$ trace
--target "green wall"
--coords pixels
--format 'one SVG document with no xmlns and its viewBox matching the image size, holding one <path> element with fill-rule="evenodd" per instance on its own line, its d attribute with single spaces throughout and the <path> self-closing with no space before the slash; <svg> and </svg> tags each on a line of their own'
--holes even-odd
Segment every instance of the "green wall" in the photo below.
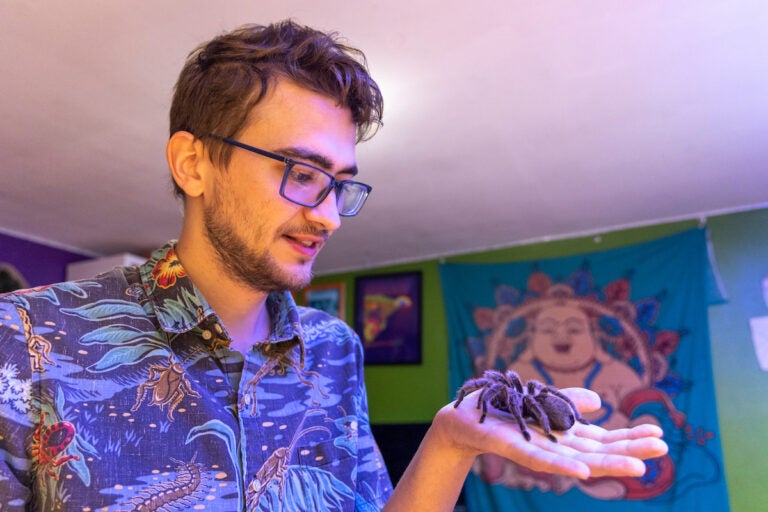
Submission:
<svg viewBox="0 0 768 512">
<path fill-rule="evenodd" d="M 709 316 L 713 363 L 723 448 L 732 512 L 749 512 L 768 509 L 768 490 L 768 400 L 762 394 L 768 392 L 768 373 L 759 369 L 751 338 L 749 318 L 768 315 L 768 307 L 763 299 L 761 281 L 768 276 L 768 210 L 764 210 L 713 218 L 708 222 L 717 263 L 728 297 L 728 302 L 723 305 L 711 307 Z"/>
<path fill-rule="evenodd" d="M 768 208 L 745 212 L 714 216 L 707 219 L 717 263 L 729 300 L 727 304 L 711 307 L 710 314 L 713 365 L 722 439 L 732 512 L 753 512 L 768 503 L 768 438 L 768 401 L 761 394 L 768 391 L 768 372 L 760 371 L 753 348 L 748 318 L 768 315 L 768 308 L 763 300 L 761 282 L 768 274 Z M 447 329 L 438 271 L 439 260 L 430 260 L 411 264 L 385 267 L 367 271 L 317 277 L 313 284 L 343 281 L 347 289 L 346 317 L 352 324 L 353 314 L 354 280 L 355 276 L 418 270 L 423 274 L 423 364 L 410 366 L 370 366 L 365 368 L 372 422 L 377 423 L 408 423 L 429 422 L 440 407 L 452 399 L 453 391 L 448 389 L 448 364 Z M 446 258 L 450 262 L 489 262 L 522 261 L 610 249 L 654 239 L 697 226 L 699 221 L 685 221 L 605 233 L 600 235 L 541 243 Z"/>
</svg>

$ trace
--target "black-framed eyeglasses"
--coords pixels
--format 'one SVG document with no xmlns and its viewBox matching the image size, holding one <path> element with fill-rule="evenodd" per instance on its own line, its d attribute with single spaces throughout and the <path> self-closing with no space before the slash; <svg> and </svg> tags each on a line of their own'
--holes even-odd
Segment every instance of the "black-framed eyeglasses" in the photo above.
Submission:
<svg viewBox="0 0 768 512">
<path fill-rule="evenodd" d="M 322 203 L 333 189 L 336 194 L 336 202 L 339 215 L 347 217 L 358 215 L 372 189 L 369 185 L 360 182 L 349 180 L 338 181 L 330 174 L 321 168 L 305 163 L 228 138 L 208 133 L 208 137 L 217 139 L 225 143 L 285 163 L 285 168 L 280 188 L 280 195 L 287 200 L 299 205 L 307 207 L 315 207 Z"/>
</svg>

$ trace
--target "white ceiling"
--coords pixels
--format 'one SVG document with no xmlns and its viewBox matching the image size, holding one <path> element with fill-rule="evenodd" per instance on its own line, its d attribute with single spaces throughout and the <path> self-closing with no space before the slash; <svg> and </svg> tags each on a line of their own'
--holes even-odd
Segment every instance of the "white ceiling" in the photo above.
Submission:
<svg viewBox="0 0 768 512">
<path fill-rule="evenodd" d="M 348 219 L 317 261 L 317 273 L 350 270 L 648 223 L 768 206 L 768 5 L 763 1 L 570 1 L 306 0 L 220 1 L 158 0 L 108 1 L 0 0 L 0 230 L 97 254 L 148 251 L 178 235 L 181 206 L 171 196 L 164 154 L 170 93 L 186 54 L 199 42 L 244 23 L 264 23 L 288 17 L 324 29 L 337 30 L 367 53 L 371 69 L 385 93 L 385 126 L 373 140 L 358 146 L 358 164 L 374 192 L 360 217 Z"/>
</svg>

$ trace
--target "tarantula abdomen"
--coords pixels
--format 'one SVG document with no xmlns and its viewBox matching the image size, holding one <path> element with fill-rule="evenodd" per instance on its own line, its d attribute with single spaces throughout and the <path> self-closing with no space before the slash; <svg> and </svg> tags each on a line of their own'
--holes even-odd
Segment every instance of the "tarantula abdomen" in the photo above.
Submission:
<svg viewBox="0 0 768 512">
<path fill-rule="evenodd" d="M 489 407 L 510 414 L 516 421 L 524 437 L 530 441 L 531 436 L 526 425 L 530 422 L 537 424 L 548 438 L 554 442 L 558 441 L 551 431 L 567 431 L 578 421 L 585 424 L 589 423 L 580 414 L 571 400 L 556 388 L 533 380 L 523 383 L 518 374 L 512 371 L 501 372 L 497 370 L 486 370 L 481 377 L 468 380 L 460 389 L 454 407 L 458 406 L 468 394 L 480 390 L 476 407 L 481 410 L 480 423 L 484 422 Z"/>
<path fill-rule="evenodd" d="M 564 400 L 552 394 L 535 396 L 535 398 L 545 412 L 552 430 L 559 431 L 564 431 L 570 429 L 575 423 L 577 414 L 570 404 Z"/>
</svg>

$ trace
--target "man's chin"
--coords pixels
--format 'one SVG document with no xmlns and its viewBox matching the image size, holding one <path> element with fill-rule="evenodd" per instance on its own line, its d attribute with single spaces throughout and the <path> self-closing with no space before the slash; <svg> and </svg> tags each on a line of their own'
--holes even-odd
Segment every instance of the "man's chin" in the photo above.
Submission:
<svg viewBox="0 0 768 512">
<path fill-rule="evenodd" d="M 233 271 L 233 277 L 256 291 L 268 293 L 289 291 L 296 292 L 306 287 L 312 281 L 312 261 L 300 264 L 288 264 L 279 262 L 274 259 L 254 258 L 257 264 L 246 267 L 241 267 Z"/>
<path fill-rule="evenodd" d="M 307 287 L 311 282 L 313 277 L 312 266 L 313 261 L 309 261 L 301 264 L 287 266 L 282 269 L 283 281 L 285 284 L 285 290 L 295 292 Z"/>
</svg>

